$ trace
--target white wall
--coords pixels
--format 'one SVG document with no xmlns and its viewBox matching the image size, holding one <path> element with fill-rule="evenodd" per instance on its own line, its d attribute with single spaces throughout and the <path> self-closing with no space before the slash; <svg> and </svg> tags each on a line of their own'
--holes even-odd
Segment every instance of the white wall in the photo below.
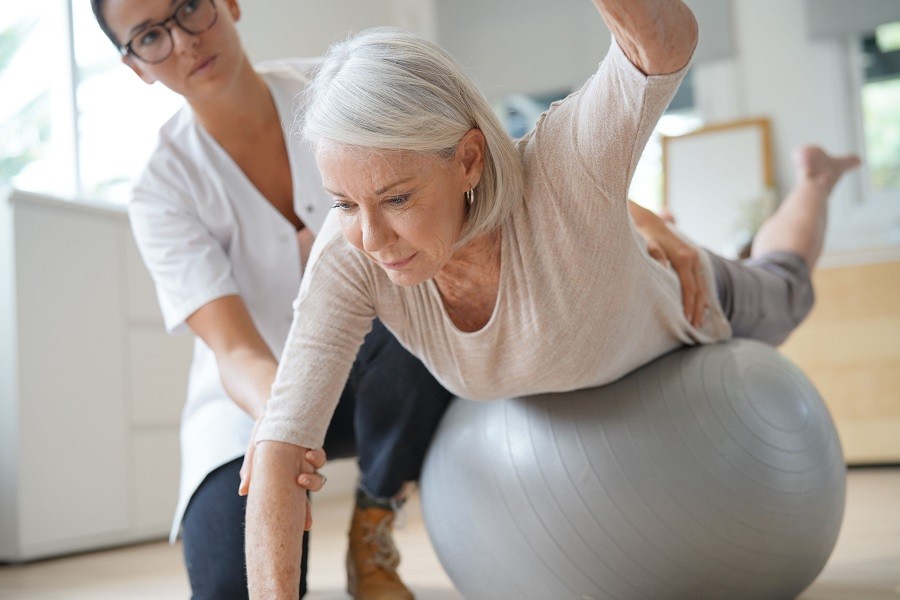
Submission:
<svg viewBox="0 0 900 600">
<path fill-rule="evenodd" d="M 610 43 L 610 36 L 593 4 L 585 0 L 558 0 L 551 2 L 540 0 L 441 0 L 436 3 L 437 39 L 461 64 L 466 66 L 492 102 L 512 93 L 544 93 L 578 88 L 596 69 Z"/>
<path fill-rule="evenodd" d="M 777 180 L 783 192 L 793 182 L 792 149 L 802 143 L 817 143 L 830 150 L 846 152 L 854 149 L 853 130 L 855 120 L 850 111 L 850 69 L 844 44 L 838 41 L 820 42 L 810 40 L 807 31 L 805 4 L 802 0 L 737 0 L 735 4 L 739 53 L 737 64 L 739 79 L 742 83 L 745 115 L 767 115 L 772 121 Z M 859 175 L 854 175 L 836 191 L 834 208 L 845 207 L 860 200 Z"/>
<path fill-rule="evenodd" d="M 396 26 L 411 30 L 430 38 L 434 36 L 433 0 L 268 0 L 264 2 L 243 2 L 241 6 L 243 13 L 238 25 L 248 53 L 253 62 L 271 59 L 295 56 L 317 56 L 323 54 L 330 43 L 344 38 L 348 32 L 355 31 L 378 25 Z"/>
<path fill-rule="evenodd" d="M 860 117 L 856 102 L 850 39 L 810 39 L 805 0 L 732 0 L 737 53 L 734 58 L 698 67 L 696 80 L 698 103 L 708 122 L 761 116 L 770 118 L 772 125 L 776 180 L 780 193 L 786 193 L 794 179 L 791 151 L 800 144 L 816 143 L 833 152 L 864 152 L 858 133 Z M 848 251 L 900 247 L 900 202 L 870 199 L 864 187 L 863 170 L 845 178 L 833 194 L 826 252 L 834 254 Z M 852 2 L 847 1 L 847 11 L 852 10 Z"/>
<path fill-rule="evenodd" d="M 810 38 L 806 0 L 716 0 L 730 5 L 728 11 L 698 0 L 687 0 L 698 15 L 701 39 L 715 38 L 717 48 L 730 46 L 722 36 L 731 36 L 732 58 L 699 62 L 694 66 L 695 98 L 707 124 L 751 117 L 768 117 L 772 123 L 776 184 L 781 195 L 786 194 L 795 179 L 791 151 L 801 144 L 815 143 L 832 152 L 863 152 L 849 40 Z M 609 44 L 609 34 L 592 3 L 585 0 L 561 0 L 551 3 L 534 0 L 434 0 L 437 40 L 470 70 L 492 102 L 512 93 L 538 93 L 577 88 L 594 70 Z M 832 214 L 825 252 L 838 253 L 850 250 L 900 247 L 900 202 L 898 198 L 876 200 L 868 197 L 860 170 L 841 181 L 832 198 Z M 854 11 L 854 1 L 846 0 L 847 11 Z M 732 20 L 723 27 L 719 21 L 723 16 Z"/>
<path fill-rule="evenodd" d="M 611 36 L 593 3 L 586 0 L 559 0 L 552 2 L 541 0 L 435 0 L 436 38 L 455 58 L 468 67 L 491 101 L 495 101 L 510 93 L 527 93 L 538 94 L 578 88 L 596 70 L 610 43 Z M 706 60 L 729 52 L 732 44 L 730 32 L 721 22 L 729 20 L 731 6 L 729 0 L 686 0 L 707 30 L 696 52 Z"/>
</svg>

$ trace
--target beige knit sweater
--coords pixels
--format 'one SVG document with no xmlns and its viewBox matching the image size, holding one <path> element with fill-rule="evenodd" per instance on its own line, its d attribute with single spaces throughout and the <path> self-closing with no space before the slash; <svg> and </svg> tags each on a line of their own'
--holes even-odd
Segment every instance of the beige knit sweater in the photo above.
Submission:
<svg viewBox="0 0 900 600">
<path fill-rule="evenodd" d="M 519 146 L 526 172 L 525 202 L 502 228 L 500 289 L 493 315 L 481 331 L 463 333 L 451 323 L 433 280 L 410 288 L 394 285 L 381 269 L 344 241 L 334 214 L 326 220 L 295 304 L 295 318 L 264 419 L 256 440 L 279 440 L 307 447 L 320 446 L 357 352 L 374 316 L 378 316 L 404 346 L 419 357 L 445 387 L 460 397 L 483 400 L 589 387 L 608 383 L 681 344 L 709 343 L 729 338 L 732 332 L 717 301 L 711 266 L 704 264 L 711 305 L 701 330 L 693 328 L 683 315 L 679 282 L 675 274 L 650 258 L 627 213 L 626 195 L 636 165 L 649 136 L 685 73 L 647 77 L 632 65 L 615 42 L 598 70 L 580 91 L 551 106 Z"/>
</svg>

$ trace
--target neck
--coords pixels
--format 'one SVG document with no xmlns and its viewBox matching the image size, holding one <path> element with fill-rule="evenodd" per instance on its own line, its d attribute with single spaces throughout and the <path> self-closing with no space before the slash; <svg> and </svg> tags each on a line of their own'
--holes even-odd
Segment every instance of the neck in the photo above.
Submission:
<svg viewBox="0 0 900 600">
<path fill-rule="evenodd" d="M 277 111 L 271 94 L 264 80 L 252 67 L 246 55 L 236 76 L 218 95 L 200 100 L 188 100 L 200 124 L 216 139 L 221 142 L 231 139 L 252 137 L 278 119 Z"/>
<path fill-rule="evenodd" d="M 500 244 L 501 236 L 499 231 L 494 231 L 472 240 L 455 252 L 453 256 L 434 277 L 439 289 L 449 294 L 453 294 L 453 290 L 457 290 L 461 293 L 465 293 L 465 289 L 474 286 L 478 287 L 489 280 L 493 281 L 500 268 Z"/>
<path fill-rule="evenodd" d="M 495 232 L 476 239 L 459 250 L 450 261 L 434 278 L 448 316 L 457 328 L 462 331 L 471 332 L 478 331 L 487 325 L 493 315 L 499 294 L 500 274 L 500 232 Z"/>
</svg>

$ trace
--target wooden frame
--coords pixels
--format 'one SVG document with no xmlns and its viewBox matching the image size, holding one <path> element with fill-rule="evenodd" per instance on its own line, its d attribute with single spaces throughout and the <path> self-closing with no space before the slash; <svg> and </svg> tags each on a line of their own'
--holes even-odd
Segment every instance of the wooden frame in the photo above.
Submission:
<svg viewBox="0 0 900 600">
<path fill-rule="evenodd" d="M 772 209 L 774 204 L 774 175 L 770 121 L 764 117 L 713 124 L 681 136 L 662 136 L 663 181 L 663 206 L 674 216 L 678 228 L 700 245 L 730 258 L 736 255 L 736 248 L 753 235 L 762 215 Z"/>
</svg>

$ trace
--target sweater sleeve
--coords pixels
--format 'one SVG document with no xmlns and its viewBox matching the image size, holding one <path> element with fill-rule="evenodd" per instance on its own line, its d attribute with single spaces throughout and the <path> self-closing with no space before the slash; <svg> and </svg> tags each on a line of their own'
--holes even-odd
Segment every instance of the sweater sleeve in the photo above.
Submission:
<svg viewBox="0 0 900 600">
<path fill-rule="evenodd" d="M 591 184 L 591 190 L 564 189 L 563 194 L 569 197 L 573 194 L 624 204 L 634 171 L 649 138 L 687 71 L 688 66 L 672 74 L 647 76 L 631 63 L 614 39 L 612 45 L 597 71 L 580 90 L 557 102 L 541 117 L 526 145 L 526 160 L 531 164 L 539 164 L 542 171 L 557 181 L 579 181 Z"/>
<path fill-rule="evenodd" d="M 341 233 L 325 230 L 319 237 L 294 306 L 294 318 L 263 419 L 257 431 L 256 441 L 271 440 L 286 442 L 308 448 L 322 447 L 326 432 L 356 356 L 365 336 L 370 330 L 375 313 L 369 292 L 369 279 L 360 259 L 346 243 Z"/>
</svg>

